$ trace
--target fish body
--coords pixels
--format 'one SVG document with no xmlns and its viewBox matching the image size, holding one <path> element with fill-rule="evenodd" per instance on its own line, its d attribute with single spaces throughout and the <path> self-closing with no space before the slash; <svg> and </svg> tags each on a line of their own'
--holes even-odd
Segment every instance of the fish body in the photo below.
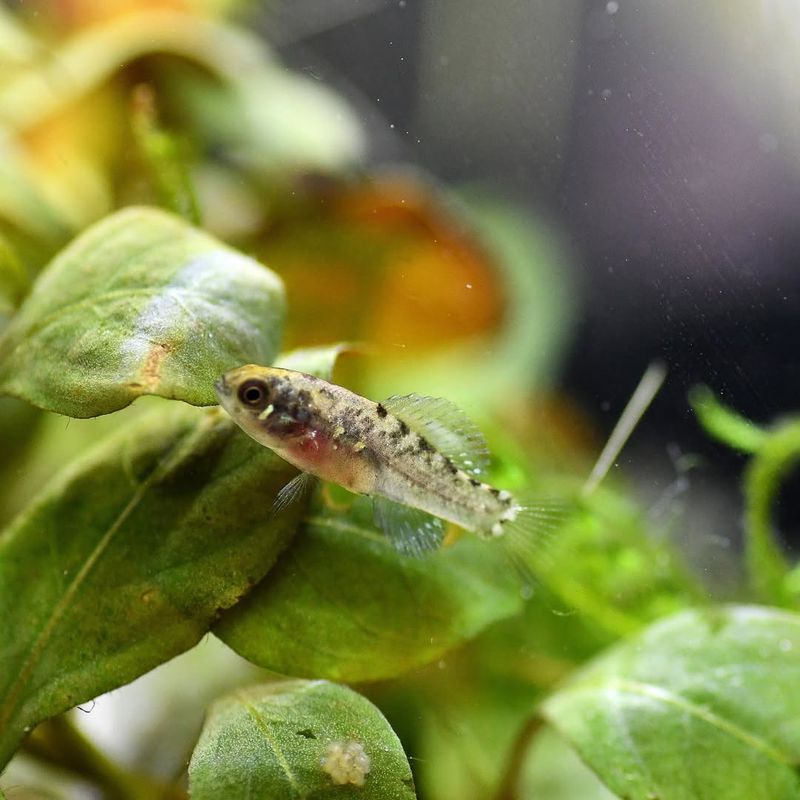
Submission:
<svg viewBox="0 0 800 800">
<path fill-rule="evenodd" d="M 383 498 L 422 511 L 483 536 L 501 536 L 507 524 L 517 519 L 522 507 L 509 492 L 493 488 L 441 450 L 426 432 L 426 421 L 415 427 L 389 409 L 396 407 L 412 408 L 416 402 L 415 415 L 425 411 L 425 401 L 444 402 L 422 398 L 392 398 L 379 404 L 320 378 L 293 370 L 249 365 L 229 371 L 215 384 L 220 403 L 246 433 L 304 472 L 340 485 L 354 493 Z M 431 407 L 431 411 L 441 410 L 441 405 Z"/>
</svg>

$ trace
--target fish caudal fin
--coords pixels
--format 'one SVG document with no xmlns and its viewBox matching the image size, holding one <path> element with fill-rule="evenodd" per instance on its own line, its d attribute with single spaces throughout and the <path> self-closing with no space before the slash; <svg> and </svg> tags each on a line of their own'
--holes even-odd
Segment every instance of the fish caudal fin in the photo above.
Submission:
<svg viewBox="0 0 800 800">
<path fill-rule="evenodd" d="M 523 587 L 528 590 L 541 580 L 536 576 L 547 570 L 554 542 L 559 536 L 566 522 L 575 511 L 576 506 L 568 501 L 555 498 L 546 498 L 533 496 L 522 499 L 516 506 L 516 517 L 509 519 L 502 525 L 502 534 L 498 536 L 498 542 L 503 548 Z"/>
</svg>

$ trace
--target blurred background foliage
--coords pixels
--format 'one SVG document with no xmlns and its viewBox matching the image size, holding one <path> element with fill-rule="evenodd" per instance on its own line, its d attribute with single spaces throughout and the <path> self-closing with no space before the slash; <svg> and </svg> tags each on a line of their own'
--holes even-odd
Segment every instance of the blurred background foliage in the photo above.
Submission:
<svg viewBox="0 0 800 800">
<path fill-rule="evenodd" d="M 797 328 L 796 230 L 793 208 L 800 197 L 795 66 L 800 19 L 790 0 L 751 3 L 509 2 L 504 4 L 361 0 L 270 2 L 239 0 L 16 0 L 0 6 L 0 330 L 7 324 L 45 263 L 81 230 L 117 208 L 136 203 L 165 206 L 261 261 L 280 275 L 287 289 L 286 349 L 346 340 L 360 351 L 341 360 L 337 380 L 372 397 L 411 392 L 447 396 L 467 408 L 489 435 L 497 483 L 576 495 L 610 427 L 650 358 L 664 356 L 674 375 L 625 462 L 632 468 L 587 498 L 537 565 L 533 598 L 487 591 L 478 619 L 466 601 L 460 635 L 412 653 L 403 668 L 367 674 L 354 654 L 341 674 L 321 660 L 301 667 L 289 651 L 279 671 L 354 682 L 388 717 L 411 759 L 420 798 L 604 798 L 612 796 L 555 733 L 531 728 L 532 709 L 580 663 L 663 616 L 724 597 L 752 598 L 794 607 L 800 581 L 776 539 L 769 514 L 800 450 L 794 421 L 764 434 L 705 394 L 692 399 L 708 437 L 690 415 L 685 392 L 694 381 L 709 382 L 752 417 L 767 421 L 796 404 L 798 371 L 785 357 Z M 75 725 L 122 765 L 168 781 L 182 772 L 198 733 L 204 708 L 222 692 L 266 675 L 209 636 L 197 648 L 72 716 Z M 105 418 L 69 421 L 9 398 L 0 401 L 0 522 L 7 523 L 63 465 L 101 439 L 164 401 L 147 399 Z M 4 786 L 32 786 L 30 797 L 92 797 L 91 790 L 47 752 L 47 722 L 4 776 Z M 309 552 L 292 550 L 297 563 L 324 563 L 330 546 L 323 524 L 305 526 Z M 291 567 L 278 567 L 264 604 L 293 606 Z M 741 501 L 737 481 L 745 460 L 707 442 L 714 438 L 752 456 Z M 747 511 L 747 586 L 736 557 L 743 509 Z M 347 558 L 369 565 L 375 554 L 354 544 Z M 784 532 L 797 523 L 790 502 Z M 452 556 L 472 563 L 463 547 Z"/>
</svg>

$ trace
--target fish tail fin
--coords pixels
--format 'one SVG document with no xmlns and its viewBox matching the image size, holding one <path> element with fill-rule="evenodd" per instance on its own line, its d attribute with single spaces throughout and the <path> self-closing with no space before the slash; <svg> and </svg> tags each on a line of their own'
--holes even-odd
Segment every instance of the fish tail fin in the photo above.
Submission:
<svg viewBox="0 0 800 800">
<path fill-rule="evenodd" d="M 525 593 L 530 593 L 535 585 L 542 582 L 540 577 L 552 564 L 553 544 L 558 538 L 568 520 L 575 512 L 577 508 L 576 504 L 565 499 L 537 496 L 524 496 L 514 507 L 515 515 L 506 519 L 498 535 L 499 541 Z"/>
</svg>

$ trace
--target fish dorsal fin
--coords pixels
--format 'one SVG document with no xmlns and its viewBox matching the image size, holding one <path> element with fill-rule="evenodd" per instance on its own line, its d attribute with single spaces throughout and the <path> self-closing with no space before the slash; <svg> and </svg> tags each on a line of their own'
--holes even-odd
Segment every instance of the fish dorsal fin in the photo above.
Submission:
<svg viewBox="0 0 800 800">
<path fill-rule="evenodd" d="M 414 432 L 423 437 L 441 453 L 452 461 L 455 466 L 472 475 L 485 475 L 489 466 L 489 456 L 487 444 L 482 434 L 475 424 L 453 403 L 445 399 L 410 394 L 405 396 L 393 396 L 382 402 L 382 406 L 390 413 L 407 424 Z"/>
<path fill-rule="evenodd" d="M 376 495 L 373 499 L 373 514 L 376 525 L 382 530 L 393 547 L 403 555 L 418 557 L 439 548 L 444 536 L 444 531 L 442 521 L 424 512 Z"/>
</svg>

